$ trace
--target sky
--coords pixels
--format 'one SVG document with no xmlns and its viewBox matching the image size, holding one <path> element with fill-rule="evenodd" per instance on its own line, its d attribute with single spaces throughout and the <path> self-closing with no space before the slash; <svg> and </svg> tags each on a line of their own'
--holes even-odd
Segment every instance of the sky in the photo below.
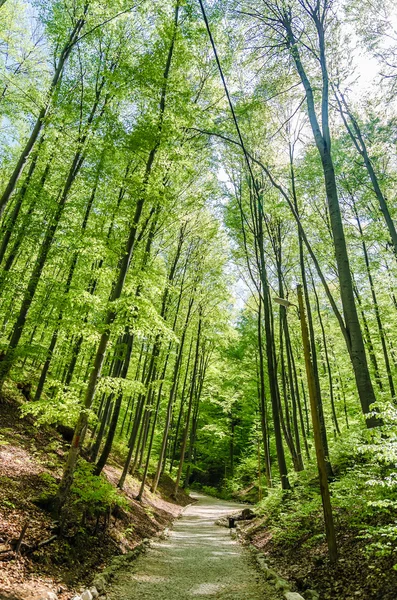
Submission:
<svg viewBox="0 0 397 600">
<path fill-rule="evenodd" d="M 359 102 L 363 97 L 373 95 L 379 91 L 379 85 L 381 68 L 377 59 L 364 49 L 354 29 L 354 24 L 344 21 L 342 25 L 342 32 L 348 36 L 349 45 L 346 49 L 347 54 L 346 58 L 351 59 L 354 70 L 354 75 L 352 79 L 352 85 L 349 91 L 349 98 L 355 102 Z M 244 306 L 247 298 L 251 293 L 243 278 L 237 275 L 233 291 L 235 298 L 235 308 L 240 311 Z M 390 28 L 387 33 L 394 36 L 389 38 L 386 36 L 382 44 L 384 49 L 394 43 L 397 47 L 397 2 L 395 2 L 391 9 Z M 219 181 L 227 187 L 231 186 L 227 173 L 224 167 L 221 165 L 217 174 Z M 311 131 L 308 131 L 308 136 L 311 136 Z"/>
</svg>

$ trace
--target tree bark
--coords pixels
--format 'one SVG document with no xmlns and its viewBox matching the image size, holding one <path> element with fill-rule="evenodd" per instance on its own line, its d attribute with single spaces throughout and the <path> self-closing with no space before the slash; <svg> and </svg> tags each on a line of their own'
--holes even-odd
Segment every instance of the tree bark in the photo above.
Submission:
<svg viewBox="0 0 397 600">
<path fill-rule="evenodd" d="M 52 103 L 52 99 L 59 82 L 70 53 L 76 43 L 85 24 L 90 2 L 86 2 L 82 11 L 82 15 L 77 21 L 69 35 L 67 42 L 63 47 L 47 94 L 47 99 L 44 105 L 40 110 L 36 121 L 30 136 L 25 146 L 22 151 L 12 174 L 0 199 L 0 216 L 1 216 L 10 198 L 14 191 L 22 172 L 39 136 Z"/>
<path fill-rule="evenodd" d="M 202 313 L 200 308 L 198 327 L 196 337 L 196 342 L 195 357 L 193 365 L 192 378 L 192 384 L 191 386 L 185 425 L 181 447 L 179 465 L 174 488 L 173 497 L 176 498 L 178 493 L 179 485 L 181 479 L 186 449 L 190 423 L 191 413 L 193 405 L 195 383 L 199 361 L 200 346 L 202 326 Z"/>
<path fill-rule="evenodd" d="M 393 247 L 395 257 L 397 257 L 397 233 L 393 219 L 392 219 L 386 199 L 382 191 L 371 159 L 368 152 L 366 144 L 357 120 L 353 113 L 349 107 L 346 98 L 339 89 L 335 94 L 336 99 L 338 104 L 339 110 L 348 133 L 357 151 L 363 159 L 366 168 L 371 181 L 372 186 L 389 233 Z M 350 120 L 351 126 L 350 126 L 346 117 Z"/>
<path fill-rule="evenodd" d="M 258 317 L 257 321 L 258 341 L 259 367 L 259 398 L 261 422 L 262 437 L 264 450 L 266 479 L 268 488 L 272 488 L 272 479 L 268 430 L 268 420 L 266 394 L 264 368 L 265 370 L 264 359 L 262 333 L 262 303 L 261 294 L 259 294 L 258 307 Z"/>
<path fill-rule="evenodd" d="M 328 75 L 325 51 L 325 39 L 324 22 L 314 9 L 310 14 L 317 29 L 323 85 L 321 110 L 322 124 L 322 132 L 317 119 L 314 97 L 312 87 L 302 63 L 298 47 L 298 43 L 293 33 L 291 15 L 285 10 L 283 24 L 286 32 L 287 40 L 287 45 L 306 93 L 307 110 L 317 149 L 321 159 L 333 237 L 336 261 L 340 286 L 340 292 L 347 330 L 351 345 L 351 355 L 356 384 L 362 408 L 368 427 L 373 427 L 379 424 L 379 420 L 374 416 L 369 414 L 371 410 L 371 406 L 376 400 L 366 358 L 364 343 L 359 321 L 354 297 L 351 273 L 340 209 L 333 161 L 331 153 L 331 141 L 328 115 L 329 89 Z"/>
</svg>

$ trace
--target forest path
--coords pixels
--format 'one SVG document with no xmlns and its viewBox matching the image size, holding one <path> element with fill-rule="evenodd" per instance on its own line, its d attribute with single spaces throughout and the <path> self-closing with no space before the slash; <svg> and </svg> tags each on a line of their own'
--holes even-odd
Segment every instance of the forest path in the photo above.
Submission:
<svg viewBox="0 0 397 600">
<path fill-rule="evenodd" d="M 256 568 L 248 552 L 230 537 L 230 530 L 215 525 L 214 521 L 224 515 L 247 506 L 198 494 L 191 494 L 198 502 L 187 507 L 182 516 L 175 524 L 169 538 L 163 541 L 152 542 L 150 549 L 133 563 L 131 570 L 118 572 L 108 595 L 111 600 L 185 600 L 191 598 L 210 597 L 225 600 L 276 600 L 279 596 L 265 581 Z"/>
</svg>

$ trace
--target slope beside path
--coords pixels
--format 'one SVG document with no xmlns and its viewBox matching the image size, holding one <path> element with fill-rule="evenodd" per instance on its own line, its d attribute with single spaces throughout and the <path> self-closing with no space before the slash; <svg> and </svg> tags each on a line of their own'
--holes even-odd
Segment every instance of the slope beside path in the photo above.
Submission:
<svg viewBox="0 0 397 600">
<path fill-rule="evenodd" d="M 109 593 L 110 600 L 146 600 L 185 600 L 190 598 L 211 597 L 226 600 L 276 600 L 277 596 L 256 569 L 248 552 L 230 537 L 230 530 L 215 525 L 214 521 L 219 517 L 244 507 L 238 504 L 217 499 L 199 494 L 192 494 L 197 502 L 186 509 L 181 519 L 176 522 L 168 540 L 152 543 L 147 553 L 139 557 L 129 570 L 118 572 Z"/>
</svg>

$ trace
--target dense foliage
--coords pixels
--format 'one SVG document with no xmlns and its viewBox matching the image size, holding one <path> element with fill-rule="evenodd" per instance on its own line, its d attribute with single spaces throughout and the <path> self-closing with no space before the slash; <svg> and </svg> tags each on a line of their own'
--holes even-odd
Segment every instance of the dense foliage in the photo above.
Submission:
<svg viewBox="0 0 397 600">
<path fill-rule="evenodd" d="M 397 323 L 396 134 L 395 13 L 393 3 L 319 0 L 250 0 L 206 3 L 189 1 L 141 2 L 78 0 L 8 0 L 0 6 L 0 145 L 1 219 L 0 266 L 1 385 L 5 396 L 19 389 L 26 400 L 21 411 L 44 423 L 73 427 L 74 434 L 62 479 L 54 492 L 54 510 L 61 512 L 72 492 L 92 504 L 102 495 L 107 506 L 116 500 L 99 477 L 113 450 L 125 465 L 118 485 L 122 488 L 128 473 L 139 473 L 142 498 L 148 478 L 153 492 L 164 469 L 176 477 L 175 495 L 179 484 L 204 486 L 205 490 L 258 502 L 276 541 L 293 543 L 304 535 L 322 540 L 323 528 L 317 469 L 326 469 L 337 532 L 347 525 L 365 544 L 367 556 L 393 556 L 397 547 L 395 434 L 396 430 Z M 296 311 L 298 283 L 302 285 L 304 310 Z M 307 320 L 309 354 L 305 355 L 302 322 Z M 92 463 L 88 470 L 78 459 L 82 447 Z"/>
</svg>

